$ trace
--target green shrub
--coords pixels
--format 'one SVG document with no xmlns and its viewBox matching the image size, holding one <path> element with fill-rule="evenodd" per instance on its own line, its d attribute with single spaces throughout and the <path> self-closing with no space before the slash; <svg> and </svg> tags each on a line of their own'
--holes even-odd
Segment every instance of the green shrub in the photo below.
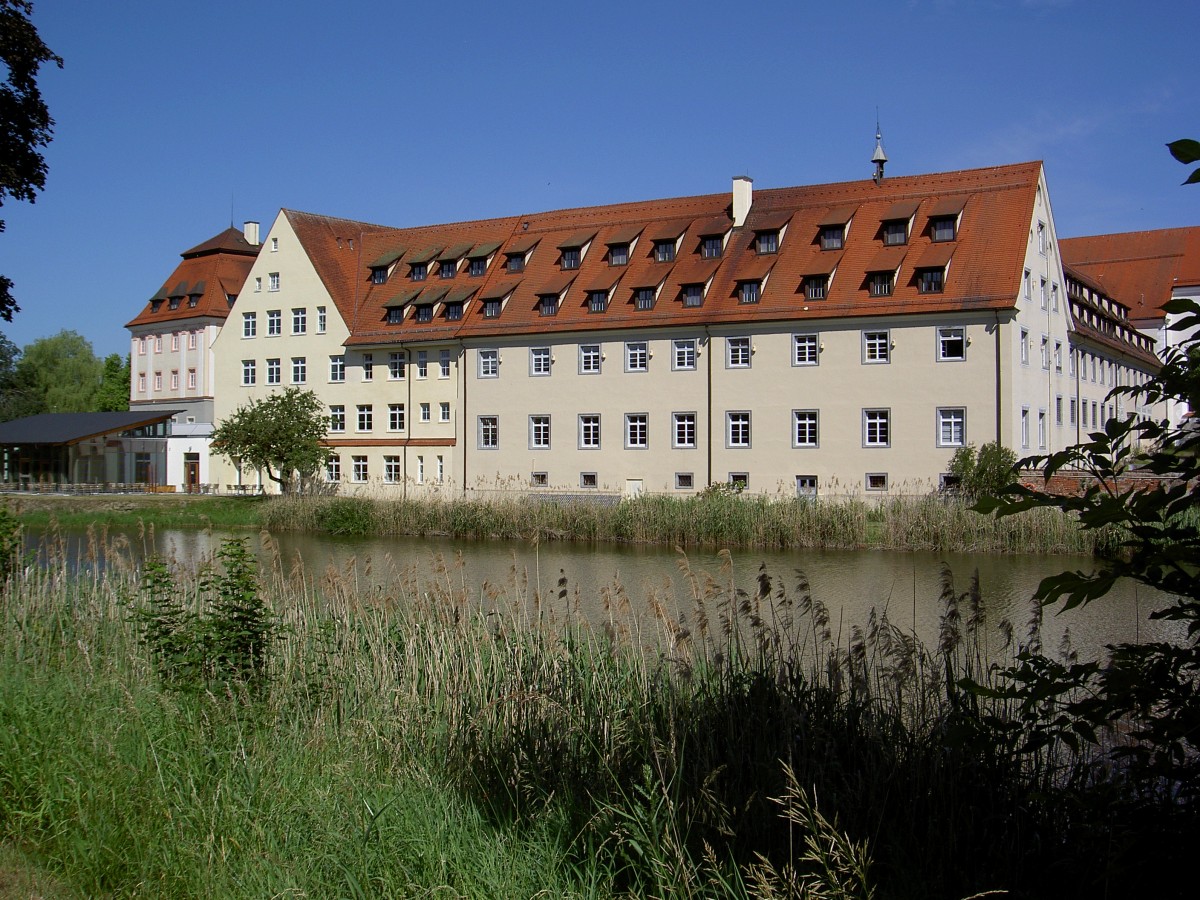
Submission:
<svg viewBox="0 0 1200 900">
<path fill-rule="evenodd" d="M 374 519 L 371 502 L 363 498 L 353 498 L 347 497 L 334 499 L 317 507 L 317 521 L 320 528 L 332 534 L 358 536 L 374 533 Z"/>
</svg>

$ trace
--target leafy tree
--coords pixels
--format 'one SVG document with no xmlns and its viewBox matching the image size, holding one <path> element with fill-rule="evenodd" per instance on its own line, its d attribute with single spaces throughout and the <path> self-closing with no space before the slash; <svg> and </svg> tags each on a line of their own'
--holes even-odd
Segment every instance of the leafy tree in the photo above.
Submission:
<svg viewBox="0 0 1200 900">
<path fill-rule="evenodd" d="M 130 377 L 130 360 L 128 354 L 124 358 L 114 353 L 104 358 L 101 384 L 97 393 L 95 407 L 97 411 L 127 411 L 129 407 Z"/>
<path fill-rule="evenodd" d="M 973 444 L 959 448 L 953 456 L 949 465 L 949 474 L 955 478 L 959 492 L 974 498 L 998 494 L 1016 479 L 1016 453 L 996 441 L 983 444 L 977 452 Z"/>
<path fill-rule="evenodd" d="M 290 388 L 239 407 L 213 431 L 213 448 L 236 464 L 245 463 L 265 471 L 269 479 L 277 483 L 282 493 L 298 491 L 303 480 L 315 474 L 327 457 L 322 445 L 328 423 L 326 410 L 314 393 L 296 388 Z"/>
<path fill-rule="evenodd" d="M 8 421 L 26 416 L 45 412 L 44 398 L 39 395 L 29 377 L 29 372 L 19 367 L 21 352 L 7 337 L 0 335 L 0 422 Z"/>
<path fill-rule="evenodd" d="M 53 122 L 38 90 L 37 77 L 42 63 L 53 63 L 62 68 L 62 60 L 45 46 L 30 19 L 32 4 L 26 0 L 0 0 L 0 60 L 7 72 L 7 79 L 0 84 L 0 208 L 7 197 L 32 203 L 44 187 L 47 168 L 40 148 L 47 146 L 52 136 Z M 12 281 L 0 274 L 0 316 L 8 322 L 19 308 L 11 293 Z M 0 232 L 4 231 L 4 222 L 0 219 Z"/>
<path fill-rule="evenodd" d="M 25 348 L 17 368 L 17 378 L 43 402 L 41 412 L 86 412 L 98 410 L 98 396 L 103 378 L 103 364 L 95 357 L 90 342 L 76 332 L 65 330 L 53 336 L 36 340 Z"/>
</svg>

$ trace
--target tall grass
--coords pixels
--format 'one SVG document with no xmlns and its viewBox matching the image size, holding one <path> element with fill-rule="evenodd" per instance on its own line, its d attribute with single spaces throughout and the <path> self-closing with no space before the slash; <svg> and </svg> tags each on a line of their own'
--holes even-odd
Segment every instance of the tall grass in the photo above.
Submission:
<svg viewBox="0 0 1200 900">
<path fill-rule="evenodd" d="M 486 499 L 411 498 L 398 501 L 348 497 L 306 497 L 274 498 L 262 506 L 263 526 L 272 531 L 310 531 L 343 534 L 449 535 L 460 538 L 549 539 L 646 543 L 685 547 L 773 548 L 802 547 L 850 548 L 868 546 L 895 549 L 988 552 L 1095 553 L 1107 549 L 1113 539 L 1110 534 L 1081 531 L 1070 517 L 1056 510 L 1035 510 L 1002 519 L 979 515 L 958 499 L 933 496 L 896 498 L 880 501 L 783 499 L 718 492 L 688 498 L 652 494 L 610 504 L 572 497 L 505 496 Z"/>
<path fill-rule="evenodd" d="M 387 558 L 317 573 L 277 559 L 261 575 L 261 588 L 283 625 L 264 693 L 251 693 L 234 681 L 184 693 L 159 682 L 129 612 L 141 582 L 126 553 L 97 535 L 93 552 L 105 555 L 105 576 L 71 577 L 62 554 L 14 574 L 3 591 L 0 654 L 0 834 L 84 894 L 171 896 L 724 896 L 963 897 L 986 890 L 1010 890 L 1017 896 L 1114 896 L 1155 876 L 1130 865 L 1146 846 L 1186 845 L 1196 834 L 1193 819 L 1167 811 L 1144 839 L 1102 801 L 1096 758 L 996 738 L 986 721 L 1017 722 L 1016 710 L 958 687 L 964 675 L 986 680 L 991 660 L 983 647 L 1017 630 L 1026 649 L 1039 640 L 1038 623 L 989 627 L 976 584 L 959 591 L 946 574 L 941 645 L 926 649 L 880 614 L 842 633 L 799 572 L 782 579 L 763 571 L 752 593 L 733 587 L 731 560 L 719 572 L 697 572 L 681 559 L 686 593 L 632 598 L 617 581 L 604 590 L 608 621 L 588 628 L 568 586 L 537 598 L 515 567 L 503 584 L 469 585 L 459 560 L 440 559 L 426 571 L 394 567 Z M 179 578 L 184 607 L 201 607 L 203 578 Z"/>
</svg>

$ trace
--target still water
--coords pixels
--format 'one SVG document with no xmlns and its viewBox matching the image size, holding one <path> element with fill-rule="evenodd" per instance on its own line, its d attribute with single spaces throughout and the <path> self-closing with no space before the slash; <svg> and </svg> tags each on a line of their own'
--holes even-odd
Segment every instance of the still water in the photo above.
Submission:
<svg viewBox="0 0 1200 900">
<path fill-rule="evenodd" d="M 948 566 L 958 592 L 965 591 L 976 570 L 992 634 L 1001 618 L 1011 621 L 1020 640 L 1030 619 L 1032 594 L 1042 577 L 1066 570 L 1092 571 L 1091 557 L 964 554 L 854 550 L 736 551 L 727 557 L 708 550 L 691 550 L 686 556 L 660 547 L 457 540 L 446 538 L 345 538 L 296 534 L 265 536 L 250 532 L 248 539 L 265 566 L 279 564 L 285 572 L 299 572 L 320 586 L 331 572 L 352 580 L 359 591 L 394 597 L 413 596 L 415 591 L 437 593 L 448 584 L 480 604 L 523 604 L 532 615 L 579 615 L 595 625 L 607 621 L 617 596 L 628 597 L 628 612 L 645 620 L 648 633 L 657 627 L 652 600 L 674 620 L 694 619 L 696 584 L 702 596 L 706 584 L 729 585 L 755 593 L 761 569 L 797 599 L 800 573 L 807 579 L 813 597 L 829 608 L 833 633 L 845 644 L 852 626 L 865 626 L 872 608 L 931 646 L 936 645 L 941 613 L 942 571 Z M 1070 644 L 1083 656 L 1091 656 L 1111 642 L 1180 639 L 1183 631 L 1175 624 L 1150 621 L 1146 615 L 1166 598 L 1131 582 L 1085 608 L 1058 615 L 1047 609 L 1041 638 L 1048 654 L 1056 651 L 1068 629 Z M 151 535 L 126 534 L 122 542 L 135 562 L 151 552 L 167 558 L 182 575 L 196 570 L 232 535 L 194 530 L 161 530 Z M 80 566 L 95 565 L 82 532 L 65 534 L 68 556 Z M 39 546 L 39 535 L 28 535 L 31 547 Z M 559 597 L 565 579 L 566 600 Z"/>
</svg>

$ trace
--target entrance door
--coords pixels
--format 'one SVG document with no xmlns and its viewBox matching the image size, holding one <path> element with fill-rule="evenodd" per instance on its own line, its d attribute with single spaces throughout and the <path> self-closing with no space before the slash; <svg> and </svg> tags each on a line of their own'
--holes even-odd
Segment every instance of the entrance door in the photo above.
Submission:
<svg viewBox="0 0 1200 900">
<path fill-rule="evenodd" d="M 199 491 L 200 466 L 198 453 L 184 453 L 185 492 L 190 493 L 195 493 Z"/>
</svg>

